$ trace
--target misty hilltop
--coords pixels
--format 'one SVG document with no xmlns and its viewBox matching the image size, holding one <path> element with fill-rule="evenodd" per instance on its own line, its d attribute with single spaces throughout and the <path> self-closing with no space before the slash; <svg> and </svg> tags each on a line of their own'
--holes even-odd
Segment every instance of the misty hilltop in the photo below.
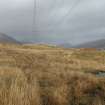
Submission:
<svg viewBox="0 0 105 105">
<path fill-rule="evenodd" d="M 98 39 L 100 40 L 90 41 L 76 46 L 76 48 L 101 48 L 105 49 L 105 39 Z"/>
<path fill-rule="evenodd" d="M 68 48 L 72 48 L 74 46 L 70 43 L 64 43 L 57 45 L 60 47 Z"/>
<path fill-rule="evenodd" d="M 20 42 L 13 38 L 3 33 L 0 33 L 0 43 L 15 43 L 19 44 Z"/>
</svg>

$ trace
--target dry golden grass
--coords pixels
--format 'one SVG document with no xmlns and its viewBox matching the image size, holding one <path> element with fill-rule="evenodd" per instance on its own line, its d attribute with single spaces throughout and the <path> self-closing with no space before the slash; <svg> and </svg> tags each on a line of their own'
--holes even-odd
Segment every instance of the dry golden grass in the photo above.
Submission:
<svg viewBox="0 0 105 105">
<path fill-rule="evenodd" d="M 105 105 L 105 78 L 100 78 L 95 76 L 94 73 L 98 72 L 99 71 L 105 71 L 105 52 L 94 49 L 71 49 L 57 48 L 52 46 L 42 45 L 16 45 L 0 44 L 0 105 Z"/>
<path fill-rule="evenodd" d="M 34 84 L 29 84 L 27 83 L 27 79 L 22 71 L 18 69 L 13 70 L 11 69 L 2 69 L 4 70 L 0 70 L 0 105 L 39 105 L 41 104 L 39 92 L 39 88 L 37 84 L 36 80 L 33 80 Z"/>
</svg>

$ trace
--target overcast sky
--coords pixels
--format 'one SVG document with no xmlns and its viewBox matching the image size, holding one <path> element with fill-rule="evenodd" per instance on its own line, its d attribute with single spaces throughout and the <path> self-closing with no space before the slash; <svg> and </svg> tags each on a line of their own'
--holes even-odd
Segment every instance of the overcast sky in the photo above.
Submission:
<svg viewBox="0 0 105 105">
<path fill-rule="evenodd" d="M 81 43 L 86 41 L 99 39 L 104 38 L 105 38 L 105 0 L 36 0 L 35 6 L 35 10 L 34 7 L 34 0 L 0 0 L 0 32 L 5 33 L 19 40 L 26 41 L 44 42 L 59 43 L 63 43 L 68 42 L 74 44 Z M 34 19 L 34 25 L 33 22 L 33 17 Z M 35 16 L 32 14 L 35 13 Z"/>
</svg>

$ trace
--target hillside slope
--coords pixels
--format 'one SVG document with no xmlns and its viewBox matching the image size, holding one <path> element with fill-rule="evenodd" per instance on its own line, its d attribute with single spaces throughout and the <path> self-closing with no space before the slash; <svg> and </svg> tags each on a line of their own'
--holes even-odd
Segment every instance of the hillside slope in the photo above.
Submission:
<svg viewBox="0 0 105 105">
<path fill-rule="evenodd" d="M 59 47 L 68 48 L 72 48 L 74 46 L 72 44 L 68 43 L 63 43 L 58 45 Z"/>
<path fill-rule="evenodd" d="M 1 33 L 0 34 L 0 43 L 18 43 L 19 45 L 20 42 L 9 36 L 5 34 Z"/>
<path fill-rule="evenodd" d="M 101 48 L 105 49 L 105 39 L 102 39 L 98 40 L 85 43 L 75 46 L 77 48 Z"/>
</svg>

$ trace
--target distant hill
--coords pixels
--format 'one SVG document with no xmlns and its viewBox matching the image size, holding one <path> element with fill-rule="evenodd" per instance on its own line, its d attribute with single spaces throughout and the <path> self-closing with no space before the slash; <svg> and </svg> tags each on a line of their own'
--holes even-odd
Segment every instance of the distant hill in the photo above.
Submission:
<svg viewBox="0 0 105 105">
<path fill-rule="evenodd" d="M 20 42 L 9 36 L 3 33 L 0 33 L 0 43 L 13 43 L 20 44 Z"/>
<path fill-rule="evenodd" d="M 105 39 L 102 39 L 98 40 L 92 41 L 85 43 L 75 46 L 77 48 L 100 48 L 105 49 Z"/>
<path fill-rule="evenodd" d="M 64 43 L 57 45 L 60 47 L 68 48 L 72 48 L 73 47 L 72 44 L 68 43 Z"/>
</svg>

